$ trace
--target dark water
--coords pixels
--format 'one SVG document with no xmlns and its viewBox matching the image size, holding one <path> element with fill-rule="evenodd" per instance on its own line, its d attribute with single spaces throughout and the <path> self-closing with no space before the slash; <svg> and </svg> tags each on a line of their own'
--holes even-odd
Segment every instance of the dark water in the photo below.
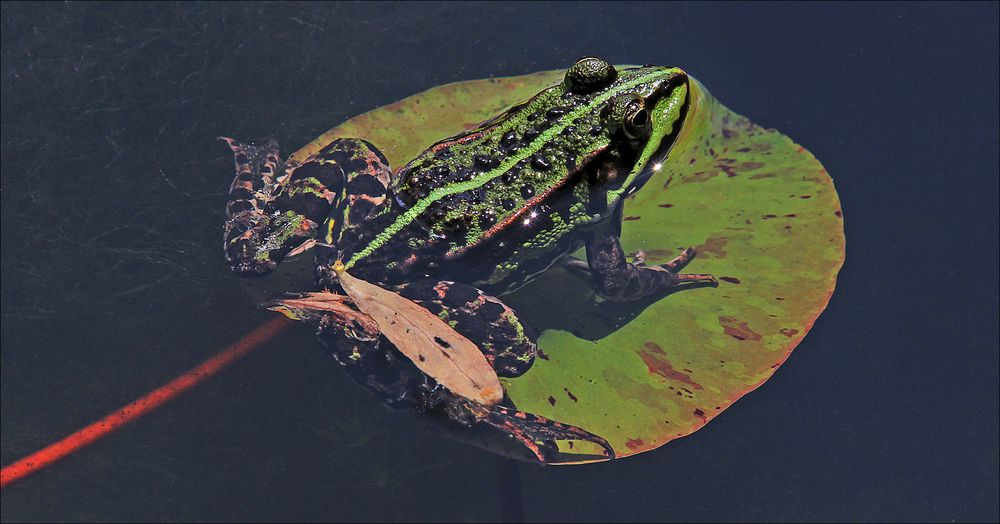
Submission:
<svg viewBox="0 0 1000 524">
<path fill-rule="evenodd" d="M 526 520 L 870 520 L 998 520 L 998 4 L 757 5 L 559 4 L 2 4 L 2 462 L 6 465 L 166 381 L 267 319 L 220 261 L 220 228 L 231 163 L 215 136 L 276 137 L 286 144 L 302 144 L 345 118 L 444 82 L 564 67 L 585 53 L 622 61 L 678 65 L 695 75 L 725 104 L 762 125 L 780 128 L 820 158 L 836 181 L 846 216 L 848 252 L 835 297 L 813 330 L 775 378 L 696 434 L 632 459 L 576 469 L 517 466 Z M 296 329 L 155 414 L 1 493 L 3 521 L 182 520 L 496 520 L 512 497 L 511 473 L 489 454 L 422 433 L 411 419 L 388 413 L 319 351 L 307 329 Z"/>
</svg>

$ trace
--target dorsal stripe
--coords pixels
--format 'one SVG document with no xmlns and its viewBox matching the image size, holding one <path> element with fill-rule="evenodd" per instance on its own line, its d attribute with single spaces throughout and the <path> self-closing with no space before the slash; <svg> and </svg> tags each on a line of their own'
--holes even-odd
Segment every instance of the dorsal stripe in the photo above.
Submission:
<svg viewBox="0 0 1000 524">
<path fill-rule="evenodd" d="M 345 269 L 349 269 L 362 259 L 370 255 L 413 221 L 433 203 L 450 195 L 472 190 L 482 186 L 511 169 L 518 163 L 538 151 L 542 145 L 557 136 L 575 119 L 592 111 L 623 90 L 632 88 L 664 75 L 664 70 L 656 70 L 625 83 L 595 98 L 591 102 L 565 114 L 560 123 L 545 130 L 526 147 L 507 157 L 499 166 L 468 181 L 454 183 L 435 189 L 397 217 L 395 221 L 382 231 L 362 250 L 356 253 L 345 265 Z"/>
</svg>

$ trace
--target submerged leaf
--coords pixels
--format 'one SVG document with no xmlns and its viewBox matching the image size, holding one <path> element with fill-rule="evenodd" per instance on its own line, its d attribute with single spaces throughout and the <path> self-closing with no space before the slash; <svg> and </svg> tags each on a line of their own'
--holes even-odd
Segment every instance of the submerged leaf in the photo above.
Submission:
<svg viewBox="0 0 1000 524">
<path fill-rule="evenodd" d="M 428 310 L 397 294 L 352 276 L 345 271 L 338 272 L 341 285 L 362 312 L 368 315 L 377 323 L 382 334 L 421 370 L 453 393 L 487 406 L 498 404 L 503 398 L 503 389 L 495 372 L 478 347 Z"/>
</svg>

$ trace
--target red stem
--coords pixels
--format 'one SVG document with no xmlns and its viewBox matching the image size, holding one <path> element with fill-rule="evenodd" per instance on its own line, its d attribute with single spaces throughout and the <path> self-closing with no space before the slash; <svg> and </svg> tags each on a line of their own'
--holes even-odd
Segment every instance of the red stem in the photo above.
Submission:
<svg viewBox="0 0 1000 524">
<path fill-rule="evenodd" d="M 142 397 L 95 422 L 60 440 L 5 467 L 0 470 L 0 488 L 42 469 L 79 450 L 161 406 L 249 353 L 258 346 L 275 336 L 293 323 L 280 315 L 257 328 L 209 359 Z"/>
</svg>

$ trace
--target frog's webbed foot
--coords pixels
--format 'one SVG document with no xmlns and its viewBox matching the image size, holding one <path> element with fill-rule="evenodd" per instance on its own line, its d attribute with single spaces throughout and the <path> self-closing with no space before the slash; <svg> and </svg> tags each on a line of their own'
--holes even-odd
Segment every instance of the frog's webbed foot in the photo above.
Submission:
<svg viewBox="0 0 1000 524">
<path fill-rule="evenodd" d="M 609 300 L 620 301 L 632 300 L 650 295 L 697 287 L 715 287 L 719 283 L 714 276 L 706 274 L 683 274 L 679 272 L 693 260 L 696 254 L 694 248 L 687 248 L 678 256 L 663 264 L 650 266 L 646 264 L 645 252 L 639 251 L 633 255 L 633 262 L 629 261 L 622 248 L 618 236 L 613 231 L 593 236 L 588 242 L 587 247 L 588 263 L 595 289 L 600 295 Z"/>
<path fill-rule="evenodd" d="M 678 273 L 694 259 L 697 253 L 694 248 L 690 247 L 684 250 L 677 256 L 666 263 L 651 267 L 650 269 L 660 268 L 674 274 L 675 282 L 675 286 L 683 284 L 687 287 L 710 286 L 717 286 L 718 282 L 715 276 L 708 274 L 684 274 Z M 643 252 L 643 261 L 642 266 L 649 267 L 644 264 L 645 257 Z"/>
<path fill-rule="evenodd" d="M 500 429 L 519 441 L 533 453 L 540 463 L 550 463 L 558 451 L 553 441 L 584 441 L 594 443 L 602 448 L 607 458 L 614 459 L 616 454 L 610 444 L 603 438 L 578 427 L 562 423 L 529 413 L 501 406 L 494 406 L 480 421 Z"/>
<path fill-rule="evenodd" d="M 226 260 L 234 271 L 245 276 L 261 275 L 271 272 L 283 258 L 301 253 L 312 247 L 314 234 L 333 202 L 334 194 L 329 188 L 342 185 L 343 174 L 330 169 L 309 169 L 297 164 L 288 164 L 281 159 L 277 142 L 269 139 L 260 144 L 245 144 L 228 137 L 218 137 L 226 142 L 233 154 L 236 175 L 231 185 L 227 204 L 224 240 L 224 252 Z"/>
<path fill-rule="evenodd" d="M 256 275 L 268 273 L 274 269 L 276 263 L 270 256 L 261 256 L 261 247 L 265 242 L 270 223 L 268 207 L 276 185 L 276 175 L 282 168 L 278 144 L 270 139 L 261 144 L 245 144 L 228 137 L 219 137 L 232 150 L 236 174 L 230 187 L 226 207 L 226 217 L 224 239 L 224 252 L 226 260 L 235 272 L 247 275 Z"/>
<path fill-rule="evenodd" d="M 220 137 L 233 152 L 236 176 L 231 186 L 227 206 L 224 249 L 226 259 L 234 271 L 244 275 L 261 275 L 272 271 L 282 259 L 302 253 L 316 245 L 320 226 L 333 210 L 346 206 L 348 212 L 341 214 L 345 219 L 329 222 L 330 227 L 347 228 L 359 222 L 375 207 L 383 203 L 390 172 L 384 156 L 369 143 L 359 139 L 337 139 L 300 163 L 281 162 L 277 143 L 270 139 L 259 145 L 242 143 L 230 138 Z M 322 240 L 334 243 L 335 237 L 331 228 Z"/>
</svg>

